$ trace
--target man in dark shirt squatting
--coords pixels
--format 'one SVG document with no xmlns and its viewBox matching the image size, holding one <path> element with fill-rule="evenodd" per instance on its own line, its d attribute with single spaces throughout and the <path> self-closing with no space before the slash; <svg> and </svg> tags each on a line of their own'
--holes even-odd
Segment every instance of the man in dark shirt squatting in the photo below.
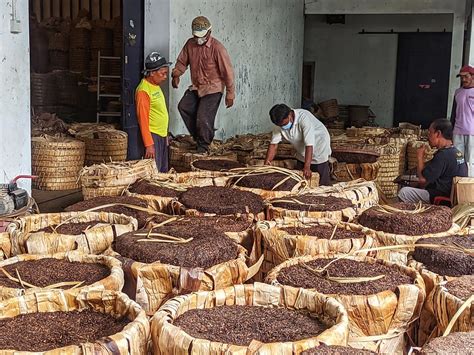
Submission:
<svg viewBox="0 0 474 355">
<path fill-rule="evenodd" d="M 435 197 L 440 196 L 450 197 L 451 191 L 454 176 L 467 177 L 467 166 L 465 162 L 463 154 L 456 149 L 453 144 L 453 129 L 450 121 L 446 119 L 438 119 L 431 123 L 428 132 L 428 138 L 430 146 L 438 149 L 431 161 L 425 163 L 424 159 L 426 146 L 420 147 L 417 151 L 417 167 L 418 187 L 403 187 L 399 192 L 398 196 L 401 201 L 406 202 L 414 202 L 433 203 Z"/>
</svg>

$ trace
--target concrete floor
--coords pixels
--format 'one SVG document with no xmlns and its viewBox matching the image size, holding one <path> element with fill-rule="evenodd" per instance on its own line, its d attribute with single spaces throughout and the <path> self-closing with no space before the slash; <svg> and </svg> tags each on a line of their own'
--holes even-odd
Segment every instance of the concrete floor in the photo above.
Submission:
<svg viewBox="0 0 474 355">
<path fill-rule="evenodd" d="M 54 191 L 47 191 L 32 189 L 32 195 L 37 203 L 41 213 L 63 212 L 64 208 L 75 203 L 83 200 L 81 190 L 79 189 L 74 190 Z"/>
</svg>

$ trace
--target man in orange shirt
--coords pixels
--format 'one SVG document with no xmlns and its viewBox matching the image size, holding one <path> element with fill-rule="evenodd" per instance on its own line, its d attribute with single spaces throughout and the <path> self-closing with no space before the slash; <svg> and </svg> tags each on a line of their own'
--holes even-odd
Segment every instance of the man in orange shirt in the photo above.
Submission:
<svg viewBox="0 0 474 355">
<path fill-rule="evenodd" d="M 192 84 L 185 93 L 178 106 L 179 111 L 189 132 L 197 144 L 197 149 L 199 153 L 207 152 L 214 137 L 214 126 L 216 114 L 221 101 L 224 89 L 226 89 L 225 103 L 227 108 L 232 107 L 235 99 L 234 74 L 229 56 L 224 46 L 216 39 L 211 36 L 211 23 L 206 17 L 200 16 L 193 19 L 192 28 L 193 37 L 188 40 L 178 56 L 175 67 L 172 72 L 172 84 L 175 89 L 179 87 L 180 77 L 190 67 Z"/>
<path fill-rule="evenodd" d="M 168 75 L 169 67 L 172 63 L 169 62 L 157 52 L 152 52 L 146 57 L 145 64 L 144 77 L 136 89 L 135 98 L 138 122 L 145 148 L 145 158 L 154 158 L 159 172 L 168 172 L 168 129 L 169 117 L 165 99 L 162 91 L 160 85 L 166 81 Z"/>
</svg>

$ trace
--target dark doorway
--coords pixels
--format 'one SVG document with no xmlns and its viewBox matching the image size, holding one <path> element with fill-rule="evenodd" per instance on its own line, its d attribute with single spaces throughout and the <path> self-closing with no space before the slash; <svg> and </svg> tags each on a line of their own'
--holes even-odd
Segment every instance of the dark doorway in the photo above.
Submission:
<svg viewBox="0 0 474 355">
<path fill-rule="evenodd" d="M 305 102 L 307 100 L 313 101 L 314 99 L 313 95 L 314 89 L 314 79 L 315 63 L 313 62 L 304 62 L 303 66 L 302 83 L 302 102 Z"/>
<path fill-rule="evenodd" d="M 409 122 L 427 128 L 434 119 L 446 117 L 449 87 L 452 33 L 447 33 L 399 33 L 396 85 L 394 115 L 394 126 L 401 122 Z"/>
<path fill-rule="evenodd" d="M 124 38 L 123 77 L 122 95 L 123 99 L 122 128 L 128 135 L 128 154 L 127 159 L 132 160 L 139 159 L 143 156 L 144 150 L 135 110 L 135 90 L 141 79 L 141 70 L 143 69 L 144 43 L 144 5 L 143 0 L 122 0 L 123 12 L 123 34 Z"/>
</svg>

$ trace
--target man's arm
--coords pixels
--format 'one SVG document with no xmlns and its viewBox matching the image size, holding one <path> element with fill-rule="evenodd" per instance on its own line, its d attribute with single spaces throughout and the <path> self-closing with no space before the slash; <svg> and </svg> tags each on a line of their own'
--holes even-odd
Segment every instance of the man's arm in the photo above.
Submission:
<svg viewBox="0 0 474 355">
<path fill-rule="evenodd" d="M 178 88 L 180 80 L 180 76 L 184 74 L 185 70 L 186 71 L 189 64 L 188 43 L 188 41 L 182 49 L 176 61 L 175 67 L 173 68 L 172 73 L 172 85 L 174 89 Z"/>
<path fill-rule="evenodd" d="M 147 93 L 143 91 L 138 91 L 136 95 L 136 108 L 137 118 L 140 129 L 143 142 L 146 149 L 145 154 L 145 158 L 154 158 L 155 156 L 154 142 L 149 128 L 150 99 Z"/>
<path fill-rule="evenodd" d="M 234 73 L 230 58 L 227 51 L 224 46 L 221 46 L 218 51 L 217 60 L 217 64 L 221 75 L 224 81 L 226 88 L 226 94 L 225 103 L 227 108 L 229 108 L 233 105 L 235 98 L 235 94 Z"/>
<path fill-rule="evenodd" d="M 311 165 L 313 153 L 313 146 L 311 145 L 307 145 L 305 148 L 305 159 L 303 172 L 305 179 L 310 180 L 311 178 L 312 173 L 311 169 Z"/>
<path fill-rule="evenodd" d="M 278 144 L 276 144 L 270 143 L 268 147 L 264 164 L 267 165 L 271 165 L 271 163 L 275 157 L 276 156 Z"/>
<path fill-rule="evenodd" d="M 426 147 L 424 146 L 423 146 L 417 149 L 417 168 L 418 186 L 421 188 L 425 187 L 427 181 L 426 179 L 423 175 L 423 171 L 425 167 L 425 164 L 424 159 Z"/>
<path fill-rule="evenodd" d="M 453 100 L 453 104 L 452 109 L 450 120 L 453 127 L 454 127 L 456 118 L 456 115 L 457 105 L 455 97 Z"/>
</svg>

